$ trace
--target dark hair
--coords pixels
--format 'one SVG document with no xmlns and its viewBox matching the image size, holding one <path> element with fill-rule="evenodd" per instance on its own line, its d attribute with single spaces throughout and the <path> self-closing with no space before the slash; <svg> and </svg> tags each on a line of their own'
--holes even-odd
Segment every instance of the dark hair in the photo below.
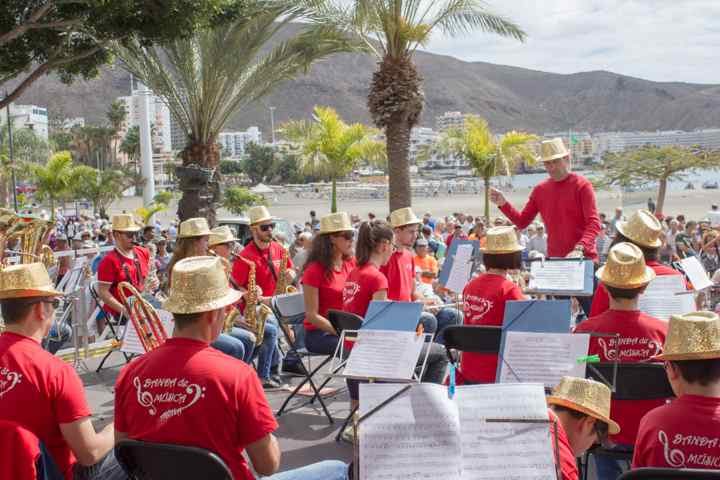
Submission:
<svg viewBox="0 0 720 480">
<path fill-rule="evenodd" d="M 198 313 L 184 314 L 173 313 L 175 324 L 178 329 L 182 329 L 187 327 L 198 321 L 202 316 L 203 312 Z"/>
<path fill-rule="evenodd" d="M 516 270 L 522 268 L 522 252 L 518 251 L 513 253 L 497 254 L 483 253 L 483 263 L 487 269 L 493 268 L 495 269 Z"/>
<path fill-rule="evenodd" d="M 644 258 L 646 262 L 651 261 L 657 261 L 658 258 L 659 248 L 653 248 L 645 246 L 639 245 L 637 243 L 621 234 L 620 232 L 617 232 L 615 237 L 611 243 L 609 248 L 611 248 L 619 243 L 626 242 L 631 243 L 635 245 L 642 251 Z"/>
<path fill-rule="evenodd" d="M 333 256 L 334 248 L 331 239 L 332 236 L 339 232 L 334 233 L 318 234 L 313 238 L 311 248 L 304 266 L 303 271 L 308 266 L 314 262 L 318 262 L 322 265 L 325 272 L 325 276 L 329 278 L 333 265 L 332 265 L 334 254 Z M 343 261 L 351 257 L 349 256 L 344 256 Z"/>
<path fill-rule="evenodd" d="M 552 404 L 551 408 L 555 413 L 564 412 L 568 414 L 572 417 L 579 420 L 589 416 L 589 415 L 574 409 L 560 405 Z"/>
<path fill-rule="evenodd" d="M 177 262 L 186 258 L 193 256 L 193 250 L 195 247 L 195 243 L 200 237 L 185 237 L 183 238 L 178 238 L 171 258 L 166 268 L 166 271 L 168 275 L 168 287 L 171 285 L 172 270 Z"/>
<path fill-rule="evenodd" d="M 148 225 L 143 228 L 143 234 L 144 234 L 148 231 L 154 231 L 154 227 Z"/>
<path fill-rule="evenodd" d="M 5 299 L 0 301 L 0 307 L 5 324 L 9 325 L 17 323 L 29 315 L 32 308 L 37 303 L 44 297 L 35 297 L 31 298 L 23 298 Z"/>
<path fill-rule="evenodd" d="M 615 299 L 629 299 L 631 300 L 637 298 L 645 290 L 646 286 L 629 289 L 614 287 L 604 284 L 607 291 L 610 296 Z"/>
<path fill-rule="evenodd" d="M 720 381 L 720 358 L 712 358 L 714 359 L 697 360 L 669 361 L 679 368 L 682 377 L 686 382 L 706 386 Z"/>
<path fill-rule="evenodd" d="M 392 242 L 393 238 L 393 231 L 387 223 L 381 220 L 375 220 L 371 221 L 366 221 L 361 224 L 359 228 L 358 239 L 356 245 L 356 256 L 358 265 L 364 265 L 368 263 L 371 255 L 382 241 L 387 241 Z"/>
</svg>

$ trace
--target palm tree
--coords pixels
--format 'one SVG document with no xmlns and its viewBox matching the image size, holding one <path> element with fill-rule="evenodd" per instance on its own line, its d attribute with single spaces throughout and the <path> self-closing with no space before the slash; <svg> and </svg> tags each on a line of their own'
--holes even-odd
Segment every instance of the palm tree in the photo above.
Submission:
<svg viewBox="0 0 720 480">
<path fill-rule="evenodd" d="M 187 145 L 180 155 L 183 164 L 176 168 L 175 174 L 180 180 L 180 189 L 183 194 L 178 207 L 180 220 L 196 216 L 204 216 L 214 225 L 216 207 L 220 201 L 219 174 L 220 147 L 216 142 L 218 135 L 230 118 L 246 106 L 268 94 L 275 86 L 306 71 L 313 62 L 330 54 L 357 49 L 356 41 L 352 41 L 324 15 L 317 10 L 321 0 L 299 2 L 292 0 L 250 0 L 237 18 L 212 30 L 202 31 L 190 37 L 159 46 L 147 47 L 137 39 L 131 39 L 115 49 L 126 68 L 166 101 L 172 115 L 187 135 Z M 304 22 L 298 32 L 286 40 L 278 41 L 276 35 L 292 22 L 300 19 Z"/>
<path fill-rule="evenodd" d="M 484 211 L 486 224 L 489 224 L 490 210 L 489 196 L 491 179 L 498 175 L 512 175 L 519 163 L 524 162 L 530 165 L 536 162 L 536 157 L 529 144 L 538 139 L 535 135 L 514 131 L 508 132 L 496 140 L 485 120 L 477 116 L 467 116 L 464 128 L 451 128 L 442 134 L 435 148 L 436 153 L 443 155 L 453 155 L 465 158 L 470 164 L 478 176 L 483 179 L 484 185 L 485 206 Z"/>
<path fill-rule="evenodd" d="M 389 164 L 389 199 L 390 211 L 411 205 L 411 195 L 408 156 L 411 130 L 418 122 L 423 106 L 422 80 L 413 62 L 413 55 L 418 47 L 426 44 L 437 31 L 452 36 L 476 30 L 480 30 L 524 41 L 526 34 L 521 28 L 509 20 L 488 11 L 483 0 L 355 0 L 347 26 L 360 37 L 379 59 L 377 71 L 373 75 L 368 98 L 368 107 L 375 125 L 385 131 Z M 338 15 L 342 15 L 344 9 L 338 8 Z"/>
<path fill-rule="evenodd" d="M 106 114 L 107 119 L 109 123 L 109 127 L 112 132 L 111 143 L 111 154 L 112 164 L 115 165 L 117 158 L 118 143 L 120 139 L 119 132 L 127 118 L 127 112 L 123 102 L 117 100 L 112 102 Z"/>
<path fill-rule="evenodd" d="M 337 209 L 337 191 L 336 182 L 350 173 L 360 160 L 376 154 L 378 146 L 383 144 L 373 139 L 377 132 L 359 123 L 348 125 L 342 120 L 333 108 L 316 106 L 312 121 L 291 121 L 281 126 L 280 130 L 282 135 L 288 140 L 302 145 L 302 152 L 300 158 L 301 165 L 306 169 L 329 177 L 332 183 L 331 204 L 331 212 L 335 213 Z"/>
<path fill-rule="evenodd" d="M 48 200 L 50 204 L 51 214 L 51 220 L 54 220 L 55 214 L 55 206 L 57 201 L 64 199 L 69 195 L 72 187 L 72 183 L 74 168 L 71 155 L 69 151 L 62 151 L 52 155 L 46 165 L 31 165 L 30 168 L 34 183 L 37 187 L 36 196 L 42 200 Z"/>
</svg>

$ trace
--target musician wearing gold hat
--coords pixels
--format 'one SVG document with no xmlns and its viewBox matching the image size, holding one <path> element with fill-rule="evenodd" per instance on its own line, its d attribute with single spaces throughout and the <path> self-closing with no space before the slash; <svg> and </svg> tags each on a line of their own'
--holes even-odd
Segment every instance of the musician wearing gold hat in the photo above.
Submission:
<svg viewBox="0 0 720 480">
<path fill-rule="evenodd" d="M 263 304 L 269 307 L 273 296 L 277 293 L 278 282 L 289 286 L 295 279 L 292 262 L 286 249 L 273 238 L 276 223 L 265 206 L 254 206 L 249 209 L 251 240 L 240 253 L 233 264 L 232 277 L 235 286 L 245 295 L 240 308 L 244 311 L 245 301 L 254 300 L 257 305 Z M 269 313 L 265 319 L 263 342 L 257 349 L 258 364 L 257 372 L 265 389 L 276 389 L 282 386 L 279 378 L 271 372 L 279 367 L 281 356 L 278 346 L 279 325 L 274 317 Z M 252 279 L 256 287 L 255 293 L 246 291 Z M 251 269 L 254 270 L 254 278 L 251 279 Z"/>
<path fill-rule="evenodd" d="M 54 312 L 63 293 L 55 290 L 43 263 L 32 263 L 9 266 L 0 271 L 0 307 L 6 328 L 0 337 L 0 420 L 12 422 L 32 432 L 45 446 L 52 461 L 66 480 L 79 479 L 123 479 L 127 478 L 113 455 L 113 428 L 112 423 L 96 433 L 91 421 L 91 411 L 84 393 L 83 384 L 73 367 L 42 349 L 41 341 L 47 334 L 54 319 Z"/>
<path fill-rule="evenodd" d="M 241 299 L 242 293 L 230 287 L 221 260 L 216 257 L 189 257 L 177 262 L 172 273 L 174 280 L 163 308 L 173 314 L 175 322 L 174 336 L 157 348 L 133 361 L 120 374 L 115 385 L 116 441 L 128 438 L 150 442 L 200 447 L 214 452 L 227 464 L 235 480 L 251 480 L 255 478 L 253 471 L 265 478 L 272 480 L 280 464 L 281 453 L 274 432 L 278 425 L 258 379 L 251 367 L 210 347 L 222 330 L 228 309 Z M 348 466 L 338 461 L 326 461 L 281 474 L 283 478 L 312 479 L 343 478 Z"/>
<path fill-rule="evenodd" d="M 551 428 L 553 435 L 553 449 L 557 448 L 554 456 L 559 459 L 562 480 L 578 480 L 577 458 L 595 444 L 605 444 L 609 433 L 615 435 L 620 432 L 620 426 L 610 417 L 611 409 L 611 391 L 606 385 L 592 380 L 572 377 L 563 377 L 546 401 L 550 407 L 550 420 L 556 422 Z"/>
<path fill-rule="evenodd" d="M 575 333 L 603 334 L 608 336 L 591 336 L 589 354 L 599 356 L 601 362 L 635 363 L 651 361 L 661 350 L 667 331 L 667 323 L 640 311 L 638 303 L 639 297 L 656 275 L 652 268 L 646 266 L 641 249 L 634 244 L 625 242 L 617 244 L 610 249 L 606 265 L 598 269 L 597 276 L 610 298 L 610 309 L 599 315 L 591 317 L 577 325 Z M 623 429 L 619 435 L 611 437 L 613 444 L 612 449 L 617 452 L 631 452 L 635 442 L 640 418 L 649 411 L 665 403 L 666 399 L 654 399 L 650 400 L 613 400 L 612 407 L 614 417 Z M 614 455 L 594 454 L 599 479 L 617 478 L 625 469 Z"/>
<path fill-rule="evenodd" d="M 670 403 L 652 410 L 641 419 L 632 464 L 633 468 L 648 467 L 707 469 L 720 470 L 720 319 L 717 314 L 710 312 L 697 312 L 678 316 L 672 316 L 669 322 L 668 334 L 661 354 L 656 358 L 665 362 L 666 374 L 677 399 Z"/>
<path fill-rule="evenodd" d="M 622 242 L 627 242 L 636 245 L 642 252 L 646 265 L 653 270 L 656 276 L 677 275 L 683 275 L 678 271 L 659 262 L 659 250 L 663 243 L 661 239 L 664 234 L 662 226 L 654 214 L 647 210 L 641 209 L 632 214 L 627 221 L 619 221 L 615 224 L 616 234 L 610 247 Z M 608 292 L 604 285 L 600 284 L 594 294 L 589 317 L 596 316 L 606 311 L 610 307 Z"/>
</svg>

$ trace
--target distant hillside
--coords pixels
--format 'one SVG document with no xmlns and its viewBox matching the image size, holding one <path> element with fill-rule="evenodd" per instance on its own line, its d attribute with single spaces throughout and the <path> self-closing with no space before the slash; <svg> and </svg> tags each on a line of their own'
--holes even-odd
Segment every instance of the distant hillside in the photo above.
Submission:
<svg viewBox="0 0 720 480">
<path fill-rule="evenodd" d="M 488 119 L 493 130 L 523 129 L 538 133 L 571 129 L 586 131 L 680 129 L 687 130 L 720 126 L 720 86 L 679 83 L 658 83 L 602 71 L 563 75 L 479 62 L 466 62 L 451 57 L 419 52 L 416 60 L 425 81 L 426 104 L 421 123 L 426 126 L 434 126 L 436 116 L 448 111 L 459 111 L 478 114 Z M 314 65 L 309 74 L 280 87 L 261 104 L 238 113 L 230 122 L 229 129 L 259 125 L 264 132 L 269 132 L 269 105 L 275 106 L 275 123 L 309 116 L 314 105 L 328 105 L 337 109 L 346 120 L 369 122 L 366 104 L 368 83 L 375 68 L 375 59 L 366 55 L 342 54 L 333 56 Z M 66 117 L 84 116 L 88 122 L 100 121 L 109 103 L 116 97 L 129 93 L 129 75 L 118 67 L 104 69 L 99 79 L 65 86 L 54 77 L 46 77 L 37 82 L 20 98 L 20 103 L 34 103 L 62 113 Z"/>
</svg>

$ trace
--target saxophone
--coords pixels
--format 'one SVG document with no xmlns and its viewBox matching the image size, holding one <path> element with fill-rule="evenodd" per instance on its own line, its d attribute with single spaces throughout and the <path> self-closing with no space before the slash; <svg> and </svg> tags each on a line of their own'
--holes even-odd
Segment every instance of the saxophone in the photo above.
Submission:
<svg viewBox="0 0 720 480">
<path fill-rule="evenodd" d="M 283 248 L 283 252 L 281 258 L 278 276 L 276 284 L 274 295 L 280 295 L 290 293 L 294 293 L 298 290 L 293 286 L 288 284 L 287 277 L 287 266 L 289 255 L 288 250 Z"/>
<path fill-rule="evenodd" d="M 262 304 L 258 310 L 258 301 L 256 285 L 256 264 L 253 262 L 242 257 L 237 257 L 249 264 L 249 269 L 246 300 L 243 315 L 248 328 L 256 337 L 256 346 L 261 344 L 264 337 L 265 325 L 267 318 L 271 311 L 266 305 Z"/>
</svg>

